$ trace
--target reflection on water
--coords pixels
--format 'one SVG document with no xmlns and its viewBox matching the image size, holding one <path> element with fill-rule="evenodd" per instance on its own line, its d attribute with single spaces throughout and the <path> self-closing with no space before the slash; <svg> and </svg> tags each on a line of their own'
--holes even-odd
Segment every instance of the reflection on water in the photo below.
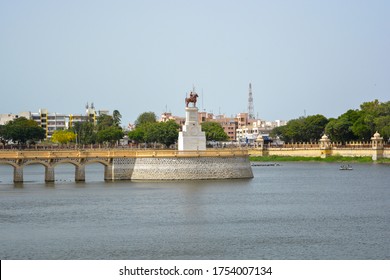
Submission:
<svg viewBox="0 0 390 280">
<path fill-rule="evenodd" d="M 7 259 L 390 259 L 389 239 L 390 192 L 388 185 L 390 178 L 390 166 L 371 164 L 356 164 L 353 171 L 342 172 L 337 164 L 309 163 L 284 163 L 280 166 L 266 167 L 253 167 L 255 178 L 247 180 L 184 181 L 164 182 L 103 182 L 104 166 L 97 164 L 87 166 L 85 183 L 74 183 L 74 165 L 60 165 L 55 169 L 56 183 L 44 184 L 44 166 L 28 166 L 24 171 L 26 183 L 14 185 L 12 181 L 12 168 L 0 165 L 0 259 Z"/>
<path fill-rule="evenodd" d="M 23 170 L 24 183 L 30 184 L 33 183 L 45 183 L 45 167 L 40 164 L 32 164 L 24 167 Z M 75 165 L 68 163 L 61 163 L 55 167 L 55 182 L 58 183 L 75 182 Z M 104 181 L 104 165 L 96 163 L 86 164 L 85 169 L 86 181 L 93 182 Z M 6 184 L 4 183 L 13 184 L 13 167 L 5 165 L 0 165 L 0 184 Z"/>
</svg>

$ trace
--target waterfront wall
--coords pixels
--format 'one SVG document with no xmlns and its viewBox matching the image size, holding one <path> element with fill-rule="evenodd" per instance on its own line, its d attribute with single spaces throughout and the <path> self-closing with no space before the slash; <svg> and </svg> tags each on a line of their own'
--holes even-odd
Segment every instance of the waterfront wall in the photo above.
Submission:
<svg viewBox="0 0 390 280">
<path fill-rule="evenodd" d="M 99 163 L 104 165 L 104 179 L 108 181 L 125 180 L 172 180 L 227 179 L 250 178 L 254 177 L 252 171 L 247 150 L 237 149 L 212 150 L 198 151 L 155 150 L 86 150 L 36 151 L 0 151 L 0 164 L 7 164 L 14 167 L 14 182 L 23 182 L 23 167 L 32 164 L 42 164 L 45 168 L 45 182 L 55 182 L 55 174 L 54 169 L 58 164 L 69 163 L 75 165 L 75 181 L 85 181 L 85 165 L 93 163 Z"/>
<path fill-rule="evenodd" d="M 179 180 L 212 179 L 228 179 L 249 178 L 253 177 L 251 166 L 248 157 L 239 156 L 237 157 L 225 157 L 221 157 L 173 158 L 137 158 L 135 162 L 131 177 L 132 180 Z"/>
<path fill-rule="evenodd" d="M 372 157 L 375 152 L 374 150 L 368 148 L 366 149 L 361 149 L 335 148 L 327 150 L 323 150 L 319 148 L 286 148 L 280 147 L 282 148 L 274 148 L 258 149 L 260 148 L 249 149 L 249 154 L 252 156 L 290 156 L 313 157 L 322 157 L 326 152 L 326 156 L 333 156 L 356 157 Z M 383 158 L 390 158 L 390 150 L 384 148 Z"/>
<path fill-rule="evenodd" d="M 375 133 L 370 142 L 350 142 L 342 144 L 343 143 L 332 143 L 325 134 L 318 143 L 302 143 L 288 144 L 281 146 L 264 145 L 261 138 L 256 148 L 249 149 L 249 154 L 252 156 L 290 156 L 313 157 L 320 157 L 325 158 L 329 156 L 358 157 L 372 157 L 373 160 L 377 160 L 381 158 L 390 158 L 390 147 L 385 145 L 382 137 L 380 137 L 379 133 Z"/>
</svg>

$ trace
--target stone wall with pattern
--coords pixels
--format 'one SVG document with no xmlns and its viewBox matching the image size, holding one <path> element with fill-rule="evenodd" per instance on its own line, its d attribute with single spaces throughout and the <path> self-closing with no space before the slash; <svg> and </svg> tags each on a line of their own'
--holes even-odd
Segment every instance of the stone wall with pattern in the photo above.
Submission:
<svg viewBox="0 0 390 280">
<path fill-rule="evenodd" d="M 131 180 L 134 169 L 136 160 L 136 158 L 114 158 L 112 161 L 112 167 L 111 165 L 112 171 L 112 180 Z"/>
<path fill-rule="evenodd" d="M 114 180 L 128 179 L 135 180 L 184 180 L 207 179 L 223 179 L 246 178 L 252 178 L 253 175 L 248 156 L 238 156 L 236 157 L 199 157 L 177 158 L 171 157 L 161 158 L 147 158 L 125 159 L 126 162 L 114 162 L 113 167 L 113 175 Z"/>
</svg>

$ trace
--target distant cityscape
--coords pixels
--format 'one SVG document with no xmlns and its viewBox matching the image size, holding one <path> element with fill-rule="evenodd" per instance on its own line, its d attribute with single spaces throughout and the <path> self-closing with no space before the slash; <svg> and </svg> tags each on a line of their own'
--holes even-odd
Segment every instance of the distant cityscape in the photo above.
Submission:
<svg viewBox="0 0 390 280">
<path fill-rule="evenodd" d="M 256 141 L 257 137 L 262 136 L 265 140 L 269 137 L 269 133 L 276 127 L 286 125 L 287 121 L 281 120 L 267 121 L 255 117 L 253 110 L 253 97 L 251 84 L 249 84 L 248 105 L 248 111 L 243 113 L 237 113 L 235 117 L 228 117 L 223 114 L 216 115 L 203 111 L 198 112 L 198 121 L 200 124 L 204 122 L 215 122 L 220 124 L 228 136 L 230 141 L 237 141 L 241 142 L 252 143 Z M 51 112 L 47 109 L 40 108 L 37 112 L 22 112 L 18 114 L 0 114 L 0 125 L 3 125 L 12 120 L 22 117 L 33 120 L 46 131 L 46 140 L 50 140 L 53 134 L 57 130 L 65 130 L 71 128 L 76 122 L 91 122 L 96 123 L 97 117 L 101 115 L 110 115 L 109 110 L 96 110 L 94 103 L 89 104 L 87 103 L 85 107 L 85 114 L 66 114 Z M 157 121 L 164 122 L 171 120 L 175 121 L 181 128 L 185 121 L 185 116 L 175 116 L 168 112 L 163 112 Z M 128 125 L 122 128 L 126 131 L 131 131 L 135 126 L 129 123 Z"/>
<path fill-rule="evenodd" d="M 260 119 L 253 119 L 249 117 L 249 113 L 239 113 L 234 117 L 228 117 L 224 115 L 215 115 L 211 113 L 203 112 L 198 112 L 198 119 L 199 123 L 211 121 L 219 123 L 221 125 L 228 136 L 230 141 L 241 141 L 254 142 L 260 134 L 264 138 L 268 138 L 271 130 L 276 127 L 281 126 L 286 124 L 286 121 L 278 120 L 272 121 L 268 121 Z M 92 104 L 91 106 L 87 107 L 85 114 L 62 114 L 48 111 L 48 109 L 39 109 L 38 112 L 22 112 L 18 114 L 0 114 L 0 125 L 3 125 L 12 120 L 22 117 L 33 120 L 46 131 L 46 139 L 49 141 L 55 130 L 65 130 L 71 128 L 76 122 L 92 122 L 96 123 L 96 120 L 99 115 L 110 114 L 109 110 L 96 110 Z M 172 113 L 164 112 L 157 121 L 162 122 L 173 120 L 181 126 L 185 123 L 185 117 L 172 115 Z M 130 124 L 122 128 L 126 131 L 130 131 L 134 128 L 134 124 Z"/>
</svg>

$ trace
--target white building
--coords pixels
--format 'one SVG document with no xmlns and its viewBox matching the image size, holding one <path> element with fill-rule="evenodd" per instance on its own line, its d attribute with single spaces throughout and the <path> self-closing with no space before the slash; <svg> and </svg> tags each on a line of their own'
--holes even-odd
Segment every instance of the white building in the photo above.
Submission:
<svg viewBox="0 0 390 280">
<path fill-rule="evenodd" d="M 238 142 L 242 142 L 250 144 L 255 142 L 259 135 L 260 135 L 264 138 L 268 138 L 269 137 L 269 133 L 276 127 L 278 127 L 286 124 L 288 122 L 279 120 L 271 121 L 267 121 L 259 119 L 255 120 L 251 120 L 250 124 L 246 125 L 243 125 L 236 130 L 236 139 Z"/>
</svg>

